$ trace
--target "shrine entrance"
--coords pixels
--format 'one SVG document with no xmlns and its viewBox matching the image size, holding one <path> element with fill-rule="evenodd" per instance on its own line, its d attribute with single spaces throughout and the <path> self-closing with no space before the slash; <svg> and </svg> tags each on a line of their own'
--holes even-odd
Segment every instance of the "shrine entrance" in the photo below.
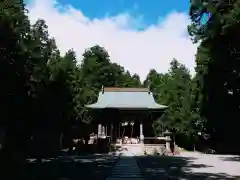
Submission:
<svg viewBox="0 0 240 180">
<path fill-rule="evenodd" d="M 140 133 L 139 129 L 140 125 L 141 124 L 137 121 L 134 122 L 134 121 L 130 122 L 124 122 L 120 123 L 120 134 L 122 138 L 126 137 L 131 138 L 138 138 L 139 140 Z"/>
<path fill-rule="evenodd" d="M 120 143 L 125 144 L 136 144 L 140 143 L 140 128 L 139 130 L 140 125 L 139 121 L 124 121 L 126 122 L 121 122 L 119 128 L 120 128 L 119 130 L 119 134 L 118 139 L 121 139 L 123 141 Z M 121 140 L 117 140 L 119 141 Z"/>
</svg>

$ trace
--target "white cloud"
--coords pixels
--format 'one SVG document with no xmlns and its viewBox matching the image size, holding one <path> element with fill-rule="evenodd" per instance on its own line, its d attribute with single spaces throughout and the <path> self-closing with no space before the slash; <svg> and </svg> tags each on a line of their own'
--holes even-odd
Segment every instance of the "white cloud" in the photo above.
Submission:
<svg viewBox="0 0 240 180">
<path fill-rule="evenodd" d="M 75 49 L 79 58 L 80 58 L 85 49 L 96 44 L 104 46 L 109 53 L 112 61 L 120 64 L 130 71 L 132 73 L 138 73 L 143 81 L 150 69 L 154 68 L 159 72 L 165 72 L 168 70 L 170 61 L 175 58 L 185 65 L 193 72 L 194 64 L 194 58 L 197 46 L 193 44 L 187 35 L 187 25 L 189 22 L 187 14 L 175 12 L 170 13 L 167 17 L 157 24 L 146 28 L 142 31 L 136 31 L 133 27 L 142 25 L 138 18 L 137 19 L 132 17 L 128 14 L 124 13 L 114 17 L 108 17 L 100 19 L 94 19 L 92 20 L 87 17 L 79 10 L 75 9 L 71 5 L 66 6 L 60 5 L 58 2 L 50 0 L 31 0 L 33 1 L 29 6 L 29 15 L 31 22 L 35 22 L 39 18 L 45 19 L 49 28 L 50 35 L 56 38 L 57 45 L 62 53 L 66 52 L 68 49 L 73 48 Z M 163 17 L 159 17 L 161 20 Z"/>
</svg>

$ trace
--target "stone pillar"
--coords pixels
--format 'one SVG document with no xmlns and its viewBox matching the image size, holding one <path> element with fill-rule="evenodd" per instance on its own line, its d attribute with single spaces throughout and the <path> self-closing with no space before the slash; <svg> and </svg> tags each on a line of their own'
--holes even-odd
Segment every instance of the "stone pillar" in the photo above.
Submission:
<svg viewBox="0 0 240 180">
<path fill-rule="evenodd" d="M 144 139 L 143 128 L 143 123 L 141 119 L 140 124 L 140 143 L 144 144 L 142 143 L 144 143 Z"/>
<path fill-rule="evenodd" d="M 171 135 L 172 133 L 167 130 L 164 132 L 164 134 L 166 142 L 166 148 L 167 152 L 171 152 L 171 146 L 170 148 L 171 139 Z"/>
<path fill-rule="evenodd" d="M 102 135 L 102 125 L 100 123 L 98 126 L 98 137 L 101 137 Z"/>
</svg>

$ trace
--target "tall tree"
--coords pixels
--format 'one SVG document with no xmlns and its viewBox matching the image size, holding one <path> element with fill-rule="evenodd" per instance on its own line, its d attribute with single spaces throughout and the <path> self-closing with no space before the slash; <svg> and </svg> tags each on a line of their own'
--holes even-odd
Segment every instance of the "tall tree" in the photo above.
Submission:
<svg viewBox="0 0 240 180">
<path fill-rule="evenodd" d="M 174 58 L 170 64 L 170 68 L 168 73 L 163 74 L 159 74 L 156 70 L 152 69 L 147 76 L 146 80 L 144 82 L 144 86 L 149 86 L 154 95 L 154 97 L 158 103 L 168 105 L 168 109 L 162 117 L 153 124 L 155 133 L 159 135 L 164 132 L 161 132 L 167 128 L 173 131 L 178 135 L 181 135 L 181 141 L 185 141 L 185 145 L 192 146 L 194 142 L 193 143 L 192 137 L 198 137 L 198 134 L 203 131 L 204 120 L 200 116 L 199 110 L 199 106 L 198 87 L 194 77 L 193 81 L 188 70 L 185 66 L 181 64 Z"/>
<path fill-rule="evenodd" d="M 29 54 L 28 47 L 31 37 L 30 25 L 27 17 L 25 14 L 25 7 L 22 0 L 17 0 L 9 1 L 5 0 L 0 2 L 0 29 L 1 33 L 0 37 L 1 41 L 1 53 L 0 72 L 1 80 L 0 78 L 1 88 L 0 93 L 2 109 L 1 110 L 1 124 L 4 128 L 6 132 L 5 142 L 1 151 L 1 160 L 0 160 L 2 172 L 9 172 L 12 169 L 17 171 L 11 173 L 8 177 L 15 179 L 14 175 L 18 175 L 17 170 L 17 160 L 20 153 L 22 158 L 25 153 L 27 135 L 27 120 L 28 122 L 27 108 L 29 104 L 28 91 L 28 82 L 30 78 L 30 75 L 27 68 L 30 60 L 28 54 Z M 3 177 L 7 177 L 6 174 L 2 173 Z"/>
<path fill-rule="evenodd" d="M 238 32 L 240 27 L 238 22 L 240 18 L 239 7 L 240 1 L 236 0 L 228 2 L 222 1 L 213 1 L 210 0 L 206 1 L 191 1 L 190 16 L 192 23 L 189 27 L 189 33 L 196 42 L 201 40 L 196 59 L 198 80 L 200 84 L 200 91 L 202 95 L 201 102 L 202 106 L 201 111 L 202 115 L 207 118 L 207 128 L 211 136 L 212 141 L 219 146 L 221 143 L 221 147 L 219 150 L 229 146 L 234 147 L 233 150 L 240 151 L 240 146 L 236 144 L 234 137 L 237 137 L 237 128 L 239 124 L 238 118 L 240 117 L 239 102 L 240 93 L 238 89 L 240 88 L 239 73 L 240 73 L 239 54 L 240 47 L 238 41 L 240 37 Z"/>
</svg>

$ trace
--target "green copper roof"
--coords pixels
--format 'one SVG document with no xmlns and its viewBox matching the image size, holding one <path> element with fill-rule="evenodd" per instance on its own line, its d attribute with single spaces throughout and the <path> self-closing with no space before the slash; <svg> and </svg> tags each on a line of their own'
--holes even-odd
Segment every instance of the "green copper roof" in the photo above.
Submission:
<svg viewBox="0 0 240 180">
<path fill-rule="evenodd" d="M 151 92 L 145 91 L 129 91 L 123 90 L 125 91 L 107 91 L 103 92 L 103 91 L 99 93 L 98 101 L 94 104 L 88 105 L 85 106 L 88 108 L 92 108 L 96 109 L 109 108 L 130 109 L 153 109 L 158 110 L 167 108 L 167 106 L 161 105 L 156 103 Z"/>
</svg>

